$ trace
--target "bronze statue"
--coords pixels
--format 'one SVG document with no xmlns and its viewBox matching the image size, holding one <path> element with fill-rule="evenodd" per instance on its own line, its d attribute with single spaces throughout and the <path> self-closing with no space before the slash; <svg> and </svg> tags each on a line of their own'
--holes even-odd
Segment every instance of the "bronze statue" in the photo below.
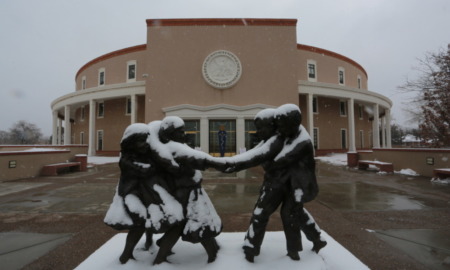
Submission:
<svg viewBox="0 0 450 270">
<path fill-rule="evenodd" d="M 254 262 L 254 257 L 259 255 L 266 228 L 270 215 L 281 205 L 281 216 L 287 244 L 287 255 L 294 260 L 300 260 L 298 252 L 302 250 L 300 229 L 304 232 L 306 236 L 314 245 L 313 249 L 316 253 L 327 244 L 320 237 L 320 230 L 310 215 L 303 207 L 303 203 L 313 200 L 319 192 L 315 174 L 315 165 L 313 145 L 307 132 L 301 124 L 301 114 L 299 108 L 292 104 L 287 104 L 275 109 L 266 109 L 257 114 L 255 118 L 255 124 L 258 136 L 262 140 L 259 145 L 245 153 L 228 159 L 235 163 L 235 168 L 229 168 L 228 172 L 247 168 L 262 164 L 265 171 L 264 180 L 260 190 L 260 195 L 255 206 L 243 247 L 246 259 L 250 262 Z"/>
</svg>

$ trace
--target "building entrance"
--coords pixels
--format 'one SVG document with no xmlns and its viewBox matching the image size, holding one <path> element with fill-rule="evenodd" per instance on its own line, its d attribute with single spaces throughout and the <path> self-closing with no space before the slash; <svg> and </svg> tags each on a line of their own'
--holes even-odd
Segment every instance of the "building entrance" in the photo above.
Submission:
<svg viewBox="0 0 450 270">
<path fill-rule="evenodd" d="M 232 156 L 236 154 L 236 120 L 209 120 L 209 154 L 216 157 L 225 156 Z"/>
</svg>

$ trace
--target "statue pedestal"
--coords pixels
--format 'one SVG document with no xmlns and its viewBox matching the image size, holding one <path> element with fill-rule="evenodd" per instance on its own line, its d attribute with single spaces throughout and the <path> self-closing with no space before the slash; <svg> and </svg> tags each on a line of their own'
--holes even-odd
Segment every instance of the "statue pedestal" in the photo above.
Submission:
<svg viewBox="0 0 450 270">
<path fill-rule="evenodd" d="M 359 269 L 369 269 L 354 256 L 326 233 L 322 230 L 322 235 L 328 244 L 317 254 L 311 250 L 312 245 L 303 234 L 304 251 L 300 252 L 301 261 L 294 261 L 286 256 L 284 232 L 266 232 L 260 255 L 256 257 L 254 264 L 247 262 L 244 257 L 242 246 L 245 233 L 222 233 L 216 238 L 221 248 L 215 262 L 207 264 L 207 257 L 206 253 L 201 245 L 178 241 L 173 250 L 175 254 L 167 258 L 171 263 L 164 263 L 158 266 L 160 270 L 202 269 L 211 270 L 222 270 L 255 268 L 271 270 L 276 269 L 334 269 L 338 270 Z M 135 260 L 131 260 L 122 266 L 118 259 L 123 249 L 126 237 L 126 233 L 119 233 L 112 238 L 77 267 L 76 270 L 106 269 L 115 270 L 147 270 L 153 267 L 152 263 L 156 255 L 158 247 L 154 244 L 149 251 L 143 251 L 144 237 L 138 244 L 134 252 Z M 155 241 L 161 234 L 154 237 Z"/>
</svg>

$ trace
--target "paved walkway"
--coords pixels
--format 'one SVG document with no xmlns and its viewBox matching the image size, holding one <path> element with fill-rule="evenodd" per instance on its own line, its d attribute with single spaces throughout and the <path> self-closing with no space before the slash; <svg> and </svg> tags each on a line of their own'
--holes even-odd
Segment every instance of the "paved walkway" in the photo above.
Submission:
<svg viewBox="0 0 450 270">
<path fill-rule="evenodd" d="M 373 172 L 359 171 L 331 165 L 319 162 L 318 169 L 320 193 L 317 199 L 306 206 L 318 223 L 324 230 L 372 269 L 450 269 L 450 186 L 434 186 L 427 178 L 396 175 L 380 175 Z M 73 269 L 117 232 L 103 224 L 103 217 L 111 201 L 120 172 L 116 163 L 93 167 L 87 172 L 65 174 L 60 176 L 18 180 L 0 183 L 0 264 L 2 269 Z M 246 231 L 252 209 L 258 195 L 263 173 L 260 167 L 244 172 L 244 180 L 213 172 L 206 172 L 203 185 L 223 220 L 224 232 Z M 267 230 L 282 230 L 280 218 L 277 212 L 271 219 Z"/>
</svg>

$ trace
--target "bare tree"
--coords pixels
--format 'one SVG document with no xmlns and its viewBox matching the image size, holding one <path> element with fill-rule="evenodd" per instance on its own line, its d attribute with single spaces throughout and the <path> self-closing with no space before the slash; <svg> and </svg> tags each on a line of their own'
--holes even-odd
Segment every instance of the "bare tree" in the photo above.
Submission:
<svg viewBox="0 0 450 270">
<path fill-rule="evenodd" d="M 414 100 L 410 103 L 409 110 L 416 118 L 419 122 L 419 128 L 421 133 L 421 137 L 435 147 L 450 147 L 450 43 L 447 50 L 442 49 L 435 53 L 427 53 L 423 59 L 419 59 L 419 66 L 417 69 L 420 73 L 419 78 L 412 80 L 407 80 L 405 84 L 399 87 L 400 91 L 407 92 L 415 94 Z"/>
<path fill-rule="evenodd" d="M 35 144 L 40 143 L 43 136 L 40 129 L 34 124 L 26 122 L 27 121 L 18 121 L 18 122 L 14 124 L 9 133 L 10 137 L 10 140 L 9 140 L 11 144 Z"/>
</svg>

